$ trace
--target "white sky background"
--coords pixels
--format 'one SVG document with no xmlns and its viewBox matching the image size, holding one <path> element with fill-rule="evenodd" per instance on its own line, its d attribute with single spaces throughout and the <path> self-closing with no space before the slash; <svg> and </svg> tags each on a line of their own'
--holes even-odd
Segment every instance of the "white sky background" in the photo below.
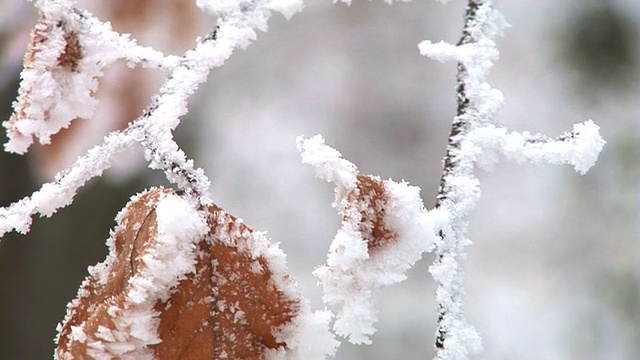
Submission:
<svg viewBox="0 0 640 360">
<path fill-rule="evenodd" d="M 421 187 L 425 206 L 433 206 L 451 119 L 455 111 L 455 70 L 452 64 L 440 64 L 419 55 L 416 45 L 423 40 L 456 42 L 462 25 L 463 1 L 451 1 L 448 5 L 419 1 L 393 4 L 357 1 L 350 6 L 314 1 L 288 22 L 276 15 L 270 22 L 270 29 L 245 51 L 236 53 L 223 68 L 214 70 L 200 100 L 207 105 L 196 114 L 207 127 L 198 130 L 204 145 L 198 158 L 213 182 L 213 199 L 257 229 L 264 230 L 286 251 L 290 268 L 319 308 L 320 293 L 310 272 L 322 262 L 340 221 L 331 206 L 332 186 L 314 177 L 313 169 L 302 165 L 295 147 L 295 136 L 322 133 L 327 142 L 366 173 L 406 180 Z M 485 350 L 477 359 L 551 359 L 584 358 L 628 359 L 639 355 L 633 332 L 607 300 L 618 295 L 601 296 L 603 278 L 629 272 L 638 278 L 639 249 L 637 191 L 619 195 L 624 189 L 615 175 L 621 165 L 613 149 L 621 133 L 638 140 L 638 112 L 630 98 L 607 96 L 587 106 L 577 95 L 552 41 L 581 2 L 522 1 L 497 3 L 512 26 L 498 43 L 502 55 L 490 77 L 490 84 L 504 92 L 506 104 L 497 121 L 512 129 L 559 135 L 577 123 L 591 118 L 602 127 L 603 136 L 609 141 L 597 165 L 583 178 L 568 167 L 524 165 L 502 162 L 492 172 L 480 171 L 482 197 L 469 226 L 474 244 L 469 250 L 467 286 L 469 319 L 483 335 Z M 380 324 L 371 346 L 354 347 L 344 344 L 338 352 L 338 359 L 429 358 L 435 331 L 434 283 L 427 271 L 431 256 L 420 262 L 406 282 L 386 290 L 381 299 Z M 638 20 L 640 11 L 632 0 L 615 2 Z M 626 221 L 608 212 L 621 201 L 627 208 Z M 624 180 L 628 190 L 637 190 L 638 177 Z"/>
</svg>

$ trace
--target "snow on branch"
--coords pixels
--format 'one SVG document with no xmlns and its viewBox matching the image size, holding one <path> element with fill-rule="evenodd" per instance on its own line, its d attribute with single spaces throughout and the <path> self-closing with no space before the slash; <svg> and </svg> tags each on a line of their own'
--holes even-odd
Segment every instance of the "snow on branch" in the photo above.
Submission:
<svg viewBox="0 0 640 360">
<path fill-rule="evenodd" d="M 7 207 L 0 208 L 0 237 L 6 233 L 15 230 L 24 234 L 29 231 L 32 221 L 32 215 L 39 214 L 48 217 L 61 208 L 71 204 L 77 191 L 81 187 L 90 179 L 100 175 L 111 166 L 115 156 L 135 144 L 135 139 L 127 133 L 115 133 L 106 137 L 104 143 L 88 151 L 86 155 L 78 159 L 70 169 L 58 174 L 53 182 L 45 183 L 39 190 Z"/>
<path fill-rule="evenodd" d="M 572 165 L 577 172 L 584 174 L 594 165 L 605 143 L 599 132 L 599 127 L 591 119 L 583 123 L 575 124 L 572 131 L 556 138 L 551 138 L 538 134 L 531 134 L 527 132 L 509 132 L 505 129 L 491 125 L 481 127 L 471 130 L 462 150 L 481 165 L 490 168 L 497 159 L 496 151 L 503 153 L 506 157 L 519 163 L 528 162 L 534 163 L 567 164 Z"/>
<path fill-rule="evenodd" d="M 235 50 L 244 48 L 257 38 L 256 30 L 265 30 L 272 10 L 289 17 L 302 8 L 301 0 L 195 0 L 199 7 L 218 18 L 215 27 L 182 56 L 167 56 L 112 30 L 109 24 L 76 7 L 73 0 L 34 0 L 41 16 L 31 36 L 12 117 L 3 123 L 9 138 L 4 150 L 25 153 L 36 139 L 46 145 L 52 136 L 78 118 L 91 122 L 98 99 L 94 97 L 104 71 L 117 60 L 162 71 L 168 77 L 141 115 L 122 130 L 113 133 L 30 196 L 0 210 L 0 236 L 10 231 L 28 232 L 34 214 L 49 216 L 71 203 L 80 186 L 110 168 L 117 154 L 139 143 L 151 168 L 162 170 L 179 191 L 155 188 L 133 198 L 117 217 L 118 224 L 107 242 L 111 253 L 104 262 L 92 267 L 58 332 L 56 358 L 137 359 L 210 358 L 273 359 L 323 359 L 334 354 L 338 345 L 329 328 L 333 315 L 329 310 L 312 312 L 286 267 L 285 256 L 275 243 L 214 204 L 209 197 L 210 180 L 179 147 L 172 134 L 188 110 L 187 102 L 214 67 L 222 66 Z M 508 131 L 493 124 L 495 115 L 502 105 L 504 96 L 485 81 L 499 54 L 494 40 L 507 25 L 501 14 L 491 7 L 491 0 L 469 0 L 459 44 L 421 42 L 419 52 L 435 60 L 457 62 L 457 112 L 452 125 L 435 209 L 425 210 L 418 187 L 359 173 L 357 167 L 324 142 L 322 136 L 296 139 L 303 163 L 314 166 L 317 176 L 335 185 L 334 207 L 341 217 L 341 225 L 329 249 L 326 263 L 314 271 L 323 286 L 325 303 L 339 308 L 332 330 L 353 343 L 370 343 L 377 319 L 374 296 L 384 287 L 405 280 L 406 272 L 427 252 L 434 250 L 437 258 L 429 270 L 437 284 L 438 324 L 435 343 L 438 360 L 461 360 L 482 349 L 480 336 L 466 318 L 464 308 L 464 268 L 468 217 L 480 197 L 480 184 L 474 173 L 476 165 L 492 166 L 501 154 L 518 162 L 568 163 L 583 175 L 595 162 L 605 143 L 592 120 L 574 126 L 572 131 L 556 138 Z"/>
<path fill-rule="evenodd" d="M 337 333 L 353 343 L 371 343 L 370 337 L 375 331 L 374 325 L 377 320 L 374 297 L 380 288 L 402 281 L 406 278 L 405 274 L 425 252 L 431 251 L 435 240 L 436 217 L 425 210 L 419 194 L 419 188 L 369 175 L 360 175 L 352 163 L 342 158 L 338 151 L 324 144 L 324 139 L 319 135 L 306 139 L 300 136 L 297 140 L 303 163 L 313 164 L 318 177 L 336 184 L 334 205 L 342 218 L 342 223 L 330 247 L 326 264 L 317 269 L 314 273 L 320 280 L 324 290 L 323 300 L 330 305 L 342 305 L 333 327 Z"/>
<path fill-rule="evenodd" d="M 173 139 L 172 131 L 178 126 L 181 117 L 188 112 L 187 100 L 207 78 L 211 68 L 223 65 L 235 49 L 245 47 L 257 37 L 254 29 L 266 30 L 266 22 L 273 8 L 288 17 L 301 8 L 301 1 L 200 1 L 199 5 L 211 11 L 220 10 L 216 28 L 207 36 L 199 40 L 195 48 L 180 57 L 164 55 L 156 50 L 138 45 L 127 36 L 113 32 L 109 24 L 100 21 L 88 12 L 77 9 L 74 1 L 34 1 L 41 14 L 39 23 L 32 34 L 31 44 L 26 57 L 18 99 L 14 105 L 15 113 L 4 124 L 10 141 L 5 146 L 6 150 L 21 153 L 26 152 L 36 136 L 43 143 L 48 143 L 51 136 L 79 117 L 90 121 L 97 102 L 93 97 L 97 87 L 97 80 L 106 68 L 118 59 L 126 59 L 130 66 L 139 65 L 159 69 L 168 74 L 168 78 L 144 113 L 124 130 L 108 135 L 102 145 L 96 146 L 75 162 L 72 167 L 58 174 L 54 182 L 45 184 L 36 193 L 0 210 L 0 236 L 9 231 L 15 230 L 25 233 L 29 230 L 32 216 L 36 214 L 47 216 L 72 202 L 78 188 L 110 167 L 116 155 L 137 142 L 143 146 L 151 168 L 163 170 L 169 180 L 197 198 L 203 204 L 209 203 L 208 190 L 210 183 L 203 171 L 195 166 Z"/>
<path fill-rule="evenodd" d="M 600 136 L 599 127 L 590 120 L 584 123 L 575 125 L 572 132 L 555 139 L 527 133 L 510 132 L 493 124 L 494 115 L 502 107 L 503 99 L 501 92 L 491 87 L 486 81 L 487 75 L 499 53 L 493 38 L 500 35 L 507 24 L 501 14 L 492 7 L 490 0 L 469 0 L 465 13 L 465 22 L 459 42 L 455 45 L 443 42 L 435 43 L 427 40 L 419 44 L 420 53 L 441 62 L 452 61 L 457 63 L 457 113 L 453 121 L 439 190 L 437 196 L 436 207 L 448 215 L 446 223 L 441 227 L 435 249 L 436 260 L 429 270 L 439 286 L 435 295 L 439 308 L 438 326 L 435 343 L 438 359 L 467 359 L 469 354 L 480 351 L 482 346 L 480 337 L 472 325 L 468 324 L 464 310 L 464 262 L 466 258 L 465 247 L 471 243 L 467 236 L 468 216 L 480 197 L 480 184 L 473 171 L 476 164 L 490 167 L 498 158 L 497 153 L 501 152 L 508 158 L 521 162 L 547 162 L 553 164 L 569 163 L 582 175 L 594 164 L 605 142 Z"/>
</svg>

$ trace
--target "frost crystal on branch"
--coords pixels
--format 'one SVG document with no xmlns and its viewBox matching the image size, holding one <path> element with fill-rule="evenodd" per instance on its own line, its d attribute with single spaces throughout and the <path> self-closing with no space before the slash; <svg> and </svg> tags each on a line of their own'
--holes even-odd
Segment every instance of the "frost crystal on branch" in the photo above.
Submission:
<svg viewBox="0 0 640 360">
<path fill-rule="evenodd" d="M 474 173 L 474 166 L 478 164 L 490 167 L 496 160 L 498 151 L 517 161 L 549 162 L 553 164 L 570 163 L 579 173 L 584 173 L 592 166 L 604 144 L 599 134 L 599 128 L 591 121 L 575 125 L 573 132 L 556 139 L 550 139 L 525 133 L 510 133 L 492 124 L 493 119 L 503 102 L 502 94 L 486 82 L 486 76 L 499 54 L 494 40 L 507 25 L 501 14 L 492 8 L 490 0 L 468 0 L 465 16 L 465 23 L 459 43 L 455 45 L 439 42 L 425 41 L 419 44 L 420 53 L 441 62 L 450 61 L 456 62 L 458 68 L 457 83 L 457 114 L 453 121 L 436 206 L 449 216 L 439 231 L 440 240 L 436 242 L 436 260 L 429 270 L 438 284 L 436 299 L 439 305 L 439 315 L 435 346 L 437 351 L 436 358 L 444 360 L 464 360 L 470 354 L 480 351 L 482 347 L 479 335 L 466 319 L 464 309 L 463 267 L 466 256 L 464 248 L 471 243 L 467 236 L 468 215 L 478 201 L 480 194 L 479 182 Z"/>
<path fill-rule="evenodd" d="M 584 174 L 594 165 L 605 143 L 599 132 L 599 127 L 591 120 L 573 126 L 573 131 L 556 138 L 548 138 L 540 134 L 534 135 L 527 133 L 509 132 L 505 129 L 492 125 L 488 125 L 474 129 L 469 134 L 465 152 L 481 165 L 490 168 L 497 159 L 496 151 L 502 152 L 508 159 L 512 159 L 519 163 L 526 162 L 539 163 L 544 162 L 552 164 L 571 164 L 578 173 Z"/>
<path fill-rule="evenodd" d="M 47 216 L 72 202 L 77 190 L 93 177 L 99 176 L 110 167 L 116 155 L 137 142 L 142 145 L 151 168 L 163 170 L 169 180 L 185 191 L 197 196 L 202 205 L 210 202 L 208 191 L 210 183 L 203 170 L 196 167 L 173 139 L 172 131 L 179 125 L 180 117 L 188 112 L 187 100 L 207 78 L 211 68 L 222 66 L 236 48 L 244 48 L 256 38 L 255 29 L 265 29 L 272 8 L 288 16 L 301 8 L 301 2 L 288 0 L 265 2 L 264 1 L 202 1 L 203 7 L 222 6 L 225 12 L 210 35 L 200 40 L 194 49 L 186 52 L 182 57 L 166 56 L 151 48 L 140 46 L 126 36 L 112 31 L 108 23 L 102 22 L 87 12 L 77 9 L 73 1 L 35 1 L 44 21 L 38 25 L 32 36 L 32 46 L 26 59 L 20 93 L 12 118 L 4 123 L 10 140 L 5 146 L 7 150 L 24 153 L 37 136 L 43 143 L 76 118 L 82 117 L 90 121 L 96 101 L 92 96 L 97 86 L 96 78 L 102 75 L 104 68 L 121 58 L 127 59 L 129 66 L 140 65 L 161 70 L 169 75 L 167 80 L 145 112 L 125 129 L 108 135 L 103 144 L 96 146 L 75 162 L 72 167 L 58 174 L 55 181 L 44 185 L 37 193 L 0 210 L 0 236 L 8 231 L 16 230 L 25 233 L 29 230 L 32 216 L 38 213 Z"/>
</svg>

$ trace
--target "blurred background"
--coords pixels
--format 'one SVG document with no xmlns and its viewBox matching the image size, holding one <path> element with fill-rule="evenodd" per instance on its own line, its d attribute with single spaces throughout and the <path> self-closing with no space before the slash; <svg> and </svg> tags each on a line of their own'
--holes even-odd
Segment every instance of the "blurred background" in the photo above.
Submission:
<svg viewBox="0 0 640 360">
<path fill-rule="evenodd" d="M 504 93 L 506 102 L 496 121 L 507 128 L 556 136 L 591 117 L 600 127 L 607 144 L 595 167 L 582 177 L 566 166 L 499 163 L 492 171 L 478 170 L 483 195 L 471 219 L 466 284 L 468 317 L 483 337 L 485 350 L 473 359 L 640 359 L 640 55 L 640 7 L 636 0 L 495 1 L 511 26 L 498 41 L 501 55 L 488 81 Z M 331 205 L 334 189 L 314 176 L 313 168 L 301 165 L 294 141 L 298 135 L 324 134 L 325 140 L 366 173 L 420 185 L 426 207 L 433 207 L 451 120 L 455 113 L 455 64 L 441 64 L 419 55 L 417 44 L 423 40 L 457 42 L 462 24 L 465 1 L 452 0 L 446 5 L 430 1 L 389 4 L 379 1 L 354 1 L 352 5 L 307 0 L 305 10 L 289 20 L 275 14 L 269 28 L 247 50 L 236 52 L 224 67 L 213 70 L 207 84 L 191 99 L 191 110 L 177 130 L 178 141 L 212 179 L 212 199 L 256 229 L 263 230 L 287 252 L 289 267 L 315 308 L 322 308 L 321 291 L 310 272 L 323 261 L 340 221 Z M 88 266 L 105 259 L 105 243 L 114 218 L 130 196 L 150 186 L 167 185 L 162 174 L 147 169 L 140 151 L 124 155 L 115 168 L 80 190 L 73 205 L 46 219 L 36 219 L 28 235 L 6 234 L 0 243 L 0 359 L 51 359 L 56 325 L 64 317 L 66 304 L 74 297 Z M 99 95 L 103 100 L 93 120 L 78 120 L 50 146 L 34 148 L 27 156 L 0 153 L 0 205 L 5 206 L 31 193 L 104 136 L 138 116 L 163 78 L 152 71 L 131 71 L 118 64 L 102 80 Z M 428 255 L 410 271 L 408 280 L 385 290 L 379 297 L 379 328 L 370 346 L 341 345 L 336 359 L 423 359 L 432 357 L 436 321 L 435 286 L 427 268 L 434 258 Z M 179 55 L 213 24 L 187 0 L 79 1 L 119 31 L 132 33 L 141 43 Z M 31 3 L 20 0 L 0 0 L 0 119 L 9 119 L 29 34 L 37 19 Z"/>
</svg>

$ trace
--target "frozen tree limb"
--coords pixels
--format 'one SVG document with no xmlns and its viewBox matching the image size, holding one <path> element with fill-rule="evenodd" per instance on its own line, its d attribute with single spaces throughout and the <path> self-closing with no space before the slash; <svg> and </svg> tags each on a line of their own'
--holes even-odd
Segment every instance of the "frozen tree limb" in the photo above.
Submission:
<svg viewBox="0 0 640 360">
<path fill-rule="evenodd" d="M 126 59 L 131 66 L 137 64 L 162 70 L 168 74 L 168 78 L 144 113 L 124 130 L 107 136 L 103 144 L 92 148 L 69 169 L 58 174 L 54 182 L 46 184 L 36 193 L 0 210 L 0 236 L 9 231 L 15 230 L 25 233 L 29 231 L 32 215 L 39 214 L 47 216 L 72 202 L 78 188 L 110 167 L 115 155 L 137 142 L 142 145 L 151 168 L 163 170 L 169 180 L 205 204 L 210 202 L 208 191 L 210 183 L 203 171 L 195 166 L 173 139 L 172 131 L 178 126 L 180 117 L 188 113 L 187 100 L 207 78 L 211 68 L 222 66 L 235 49 L 247 47 L 256 37 L 255 29 L 266 30 L 266 22 L 273 7 L 289 17 L 302 6 L 300 1 L 247 1 L 225 2 L 223 6 L 214 1 L 203 1 L 198 4 L 219 15 L 216 28 L 207 36 L 199 40 L 197 46 L 180 57 L 168 56 L 149 48 L 140 46 L 126 36 L 113 32 L 108 24 L 100 21 L 87 12 L 76 9 L 74 1 L 34 1 L 40 11 L 43 23 L 32 33 L 32 46 L 26 59 L 19 100 L 16 104 L 14 116 L 4 124 L 10 140 L 5 146 L 7 150 L 24 153 L 33 141 L 31 136 L 36 136 L 46 144 L 50 137 L 77 117 L 91 117 L 96 100 L 91 99 L 67 106 L 67 102 L 77 98 L 74 93 L 91 96 L 95 87 L 95 77 L 101 76 L 103 68 L 120 58 Z M 47 91 L 60 94 L 61 102 L 37 101 L 34 97 L 42 91 L 47 98 Z M 47 80 L 51 73 L 55 74 L 59 67 L 60 77 L 51 81 Z M 60 113 L 59 120 L 51 121 L 50 115 Z M 42 49 L 49 41 L 51 46 Z M 66 50 L 70 45 L 74 50 Z"/>
<path fill-rule="evenodd" d="M 466 8 L 465 22 L 458 45 L 425 41 L 418 46 L 421 53 L 438 61 L 453 61 L 457 63 L 457 114 L 453 121 L 445 158 L 443 172 L 435 206 L 448 214 L 448 221 L 439 232 L 439 239 L 436 243 L 436 260 L 429 270 L 438 284 L 436 299 L 439 307 L 438 326 L 435 343 L 437 360 L 467 359 L 469 354 L 481 351 L 481 338 L 472 325 L 468 324 L 464 310 L 464 288 L 463 284 L 465 253 L 464 248 L 471 243 L 467 236 L 467 224 L 470 211 L 475 207 L 480 195 L 479 182 L 474 173 L 476 163 L 490 167 L 497 159 L 496 152 L 501 152 L 507 157 L 517 161 L 546 162 L 554 164 L 569 163 L 582 175 L 593 165 L 604 144 L 599 134 L 599 128 L 591 121 L 575 125 L 573 132 L 556 139 L 507 131 L 492 124 L 493 119 L 503 102 L 502 94 L 486 83 L 486 76 L 499 54 L 494 40 L 507 25 L 501 14 L 492 8 L 490 0 L 469 0 Z"/>
<path fill-rule="evenodd" d="M 583 123 L 575 124 L 572 131 L 555 138 L 549 138 L 540 134 L 531 134 L 527 132 L 509 132 L 504 128 L 488 125 L 474 129 L 468 135 L 468 141 L 464 144 L 467 148 L 462 150 L 484 167 L 491 168 L 498 157 L 496 153 L 501 152 L 506 158 L 520 163 L 527 162 L 534 163 L 567 164 L 572 165 L 578 173 L 585 174 L 595 163 L 605 143 L 599 133 L 599 128 L 591 119 Z"/>
</svg>

